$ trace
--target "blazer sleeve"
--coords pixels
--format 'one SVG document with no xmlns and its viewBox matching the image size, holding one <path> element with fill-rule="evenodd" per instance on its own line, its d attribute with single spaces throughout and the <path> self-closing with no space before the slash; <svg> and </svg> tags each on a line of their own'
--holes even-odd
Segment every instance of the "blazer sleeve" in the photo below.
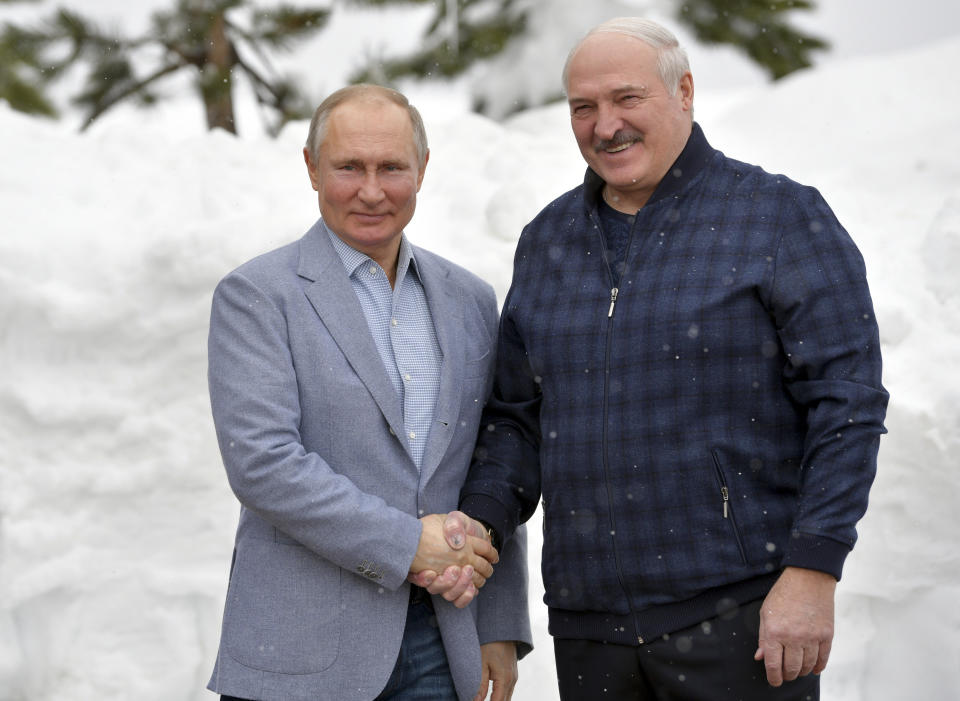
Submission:
<svg viewBox="0 0 960 701">
<path fill-rule="evenodd" d="M 518 658 L 522 658 L 533 649 L 533 645 L 528 604 L 528 558 L 526 526 L 522 524 L 502 548 L 500 562 L 496 565 L 494 574 L 479 592 L 476 602 L 478 611 L 477 622 L 478 637 L 481 645 L 499 641 L 513 641 L 517 643 Z"/>
<path fill-rule="evenodd" d="M 382 498 L 361 491 L 351 480 L 336 471 L 316 453 L 305 451 L 300 434 L 301 410 L 297 377 L 287 339 L 287 320 L 269 293 L 236 270 L 219 283 L 213 297 L 208 349 L 208 378 L 214 423 L 230 486 L 242 505 L 322 557 L 351 572 L 358 572 L 392 590 L 402 586 L 418 547 L 421 526 L 417 518 L 387 504 Z"/>
</svg>

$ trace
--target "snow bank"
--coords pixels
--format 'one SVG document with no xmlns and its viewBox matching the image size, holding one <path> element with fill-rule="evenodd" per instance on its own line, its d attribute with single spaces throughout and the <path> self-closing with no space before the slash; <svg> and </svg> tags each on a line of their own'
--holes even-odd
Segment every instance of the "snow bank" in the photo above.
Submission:
<svg viewBox="0 0 960 701">
<path fill-rule="evenodd" d="M 299 155 L 305 124 L 291 125 L 278 140 L 242 140 L 135 120 L 83 135 L 0 108 L 0 213 L 0 701 L 104 701 L 112 699 L 211 699 L 205 683 L 213 662 L 237 508 L 221 470 L 205 390 L 205 339 L 210 293 L 222 274 L 254 254 L 295 238 L 312 223 L 317 209 Z M 960 93 L 947 68 L 960 64 L 960 38 L 921 51 L 834 65 L 734 99 L 699 90 L 697 114 L 714 146 L 819 187 L 865 253 L 881 325 L 891 406 L 871 506 L 839 591 L 837 641 L 824 684 L 824 698 L 845 701 L 954 698 L 960 651 L 959 473 L 955 466 L 960 440 L 960 286 L 955 270 L 960 254 L 960 135 L 956 122 Z M 548 201 L 577 183 L 583 170 L 562 106 L 527 112 L 502 125 L 474 116 L 427 117 L 433 152 L 410 238 L 473 269 L 494 284 L 501 299 L 509 282 L 511 256 L 520 227 Z M 552 650 L 537 592 L 532 607 L 540 648 L 522 664 L 517 699 L 554 700 Z M 539 587 L 537 546 L 534 541 L 533 586 Z"/>
</svg>

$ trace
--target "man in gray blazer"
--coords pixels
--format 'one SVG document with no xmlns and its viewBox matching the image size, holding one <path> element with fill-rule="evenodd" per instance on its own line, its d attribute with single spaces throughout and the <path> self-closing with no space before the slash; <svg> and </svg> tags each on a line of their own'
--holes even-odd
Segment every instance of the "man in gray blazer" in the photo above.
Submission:
<svg viewBox="0 0 960 701">
<path fill-rule="evenodd" d="M 321 217 L 300 240 L 249 261 L 225 277 L 214 292 L 209 342 L 209 384 L 214 421 L 229 484 L 242 504 L 217 661 L 208 688 L 230 699 L 269 701 L 485 699 L 491 680 L 496 701 L 509 699 L 516 679 L 516 661 L 531 645 L 526 596 L 525 540 L 513 538 L 500 554 L 496 577 L 486 582 L 499 555 L 469 522 L 443 517 L 456 506 L 474 447 L 481 411 L 491 386 L 498 313 L 492 288 L 467 271 L 408 242 L 402 231 L 412 216 L 429 154 L 420 114 L 398 92 L 370 85 L 348 87 L 328 97 L 314 115 L 304 155 L 313 188 L 318 194 Z M 410 582 L 418 572 L 441 573 L 427 576 L 433 596 Z M 459 533 L 458 550 L 447 545 L 444 535 Z"/>
</svg>

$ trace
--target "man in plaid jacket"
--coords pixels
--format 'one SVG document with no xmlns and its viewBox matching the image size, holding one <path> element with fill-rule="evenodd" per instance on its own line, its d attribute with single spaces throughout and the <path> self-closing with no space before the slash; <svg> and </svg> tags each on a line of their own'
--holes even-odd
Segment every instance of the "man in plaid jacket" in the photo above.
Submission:
<svg viewBox="0 0 960 701">
<path fill-rule="evenodd" d="M 692 117 L 693 83 L 686 58 L 672 34 L 652 22 L 626 17 L 596 27 L 572 52 L 563 73 L 574 134 L 588 167 L 584 183 L 551 203 L 524 229 L 517 248 L 513 280 L 502 314 L 494 390 L 485 412 L 476 457 L 461 496 L 461 509 L 488 525 L 502 544 L 543 500 L 544 541 L 542 568 L 561 693 L 566 699 L 815 699 L 833 636 L 834 589 L 867 503 L 888 396 L 882 386 L 879 337 L 861 255 L 817 190 L 729 158 L 712 147 Z"/>
</svg>

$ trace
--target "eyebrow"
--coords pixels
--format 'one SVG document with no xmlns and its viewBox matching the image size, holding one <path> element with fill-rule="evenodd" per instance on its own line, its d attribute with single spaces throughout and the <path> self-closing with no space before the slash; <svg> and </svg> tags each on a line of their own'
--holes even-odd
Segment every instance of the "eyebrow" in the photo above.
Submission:
<svg viewBox="0 0 960 701">
<path fill-rule="evenodd" d="M 626 85 L 612 91 L 614 95 L 618 95 L 629 92 L 634 92 L 644 96 L 649 93 L 649 88 L 645 85 Z"/>
<path fill-rule="evenodd" d="M 347 165 L 364 166 L 368 163 L 362 158 L 346 156 L 338 159 L 331 159 L 331 164 L 338 166 Z M 377 167 L 390 166 L 398 166 L 402 167 L 408 164 L 401 159 L 384 159 L 374 162 Z"/>
<path fill-rule="evenodd" d="M 640 85 L 626 84 L 619 87 L 615 88 L 608 93 L 609 95 L 618 96 L 628 93 L 636 93 L 641 96 L 646 97 L 650 92 L 648 86 L 644 85 Z M 568 97 L 568 103 L 571 104 L 583 102 L 591 102 L 591 98 L 580 97 L 574 94 Z"/>
</svg>

